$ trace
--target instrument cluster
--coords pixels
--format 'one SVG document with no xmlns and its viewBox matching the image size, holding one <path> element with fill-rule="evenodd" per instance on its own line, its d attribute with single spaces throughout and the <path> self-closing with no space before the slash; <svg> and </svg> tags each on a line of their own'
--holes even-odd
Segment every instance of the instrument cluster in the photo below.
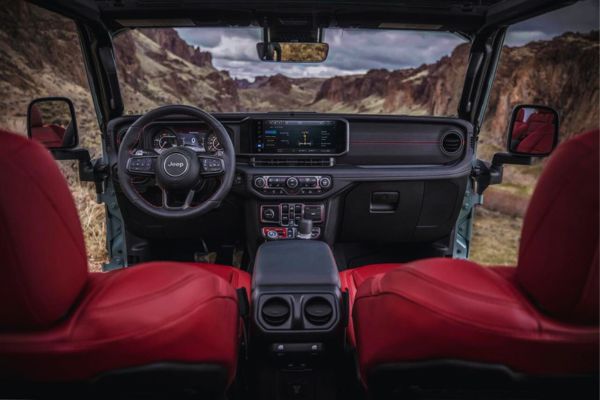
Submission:
<svg viewBox="0 0 600 400">
<path fill-rule="evenodd" d="M 178 125 L 169 126 L 163 125 L 158 125 L 151 128 L 151 147 L 158 155 L 169 148 L 178 147 L 188 147 L 197 152 L 202 153 L 217 153 L 224 150 L 216 135 L 205 128 L 200 126 Z"/>
</svg>

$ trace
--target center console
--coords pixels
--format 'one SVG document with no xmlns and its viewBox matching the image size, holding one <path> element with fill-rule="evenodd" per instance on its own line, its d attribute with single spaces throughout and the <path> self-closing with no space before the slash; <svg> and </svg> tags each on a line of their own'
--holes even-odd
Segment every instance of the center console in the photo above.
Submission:
<svg viewBox="0 0 600 400">
<path fill-rule="evenodd" d="M 327 360 L 343 348 L 343 328 L 347 325 L 348 311 L 347 298 L 341 293 L 338 270 L 329 246 L 323 242 L 310 240 L 269 241 L 260 246 L 257 253 L 253 274 L 252 291 L 252 335 L 253 351 L 257 353 L 255 359 L 266 364 L 260 368 L 270 372 L 264 384 L 269 393 L 261 394 L 260 398 L 273 398 L 277 399 L 298 398 L 312 399 L 317 386 L 317 381 L 324 371 L 330 371 Z M 301 391 L 306 397 L 287 396 L 292 389 Z M 275 387 L 274 382 L 281 382 L 281 386 Z"/>
<path fill-rule="evenodd" d="M 298 232 L 298 227 L 302 219 L 312 220 L 313 224 L 311 235 L 311 239 L 317 239 L 321 237 L 322 226 L 325 221 L 325 203 L 281 202 L 276 203 L 271 202 L 259 205 L 259 212 L 262 236 L 266 239 L 270 240 L 293 239 L 297 238 Z"/>
</svg>

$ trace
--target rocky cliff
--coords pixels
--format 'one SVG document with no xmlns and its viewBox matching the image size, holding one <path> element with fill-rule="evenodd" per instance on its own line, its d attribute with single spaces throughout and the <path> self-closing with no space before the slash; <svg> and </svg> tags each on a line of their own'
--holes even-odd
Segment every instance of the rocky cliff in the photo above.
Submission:
<svg viewBox="0 0 600 400">
<path fill-rule="evenodd" d="M 213 66 L 211 54 L 187 43 L 172 29 L 144 29 L 122 33 L 114 39 L 121 86 L 128 113 L 142 112 L 159 104 L 180 103 L 195 105 L 213 111 L 295 111 L 345 112 L 433 115 L 452 115 L 456 113 L 468 59 L 468 45 L 461 45 L 436 62 L 414 68 L 394 70 L 374 69 L 364 74 L 327 78 L 291 78 L 284 75 L 258 76 L 252 81 L 233 79 L 227 71 L 219 70 Z M 599 39 L 597 31 L 587 34 L 567 33 L 548 41 L 533 42 L 521 47 L 506 47 L 503 52 L 482 135 L 482 148 L 491 151 L 502 149 L 510 109 L 519 102 L 548 104 L 560 109 L 564 136 L 598 125 L 598 102 Z M 28 99 L 45 95 L 63 95 L 72 97 L 87 120 L 93 120 L 91 103 L 74 24 L 19 0 L 7 0 L 0 16 L 0 88 L 3 94 L 0 104 L 6 112 L 0 117 L 0 124 L 10 125 L 9 120 L 23 117 Z"/>
</svg>

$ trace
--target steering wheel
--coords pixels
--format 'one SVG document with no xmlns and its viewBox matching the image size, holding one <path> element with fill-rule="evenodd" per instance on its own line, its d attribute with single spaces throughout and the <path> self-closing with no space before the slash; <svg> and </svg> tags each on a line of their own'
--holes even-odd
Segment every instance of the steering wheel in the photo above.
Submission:
<svg viewBox="0 0 600 400">
<path fill-rule="evenodd" d="M 120 145 L 118 157 L 118 175 L 121 188 L 126 197 L 137 207 L 150 215 L 163 218 L 184 218 L 202 215 L 219 206 L 231 189 L 235 171 L 235 152 L 233 144 L 223 125 L 209 113 L 195 107 L 179 105 L 168 105 L 149 111 L 132 124 L 125 134 Z M 187 147 L 174 147 L 166 150 L 157 155 L 137 155 L 132 153 L 134 145 L 139 142 L 146 126 L 158 119 L 173 115 L 186 115 L 206 123 L 212 130 L 223 147 L 223 157 L 218 157 L 199 154 Z M 162 192 L 161 206 L 154 205 L 142 197 L 133 185 L 132 178 L 153 176 L 155 184 Z M 197 205 L 192 205 L 192 200 L 204 178 L 220 176 L 220 186 L 209 198 Z M 174 191 L 187 193 L 182 205 L 168 205 Z"/>
</svg>

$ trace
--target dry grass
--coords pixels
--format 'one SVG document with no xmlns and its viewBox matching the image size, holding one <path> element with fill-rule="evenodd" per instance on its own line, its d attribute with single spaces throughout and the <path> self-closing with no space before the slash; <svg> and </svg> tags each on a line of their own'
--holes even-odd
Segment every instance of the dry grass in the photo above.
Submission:
<svg viewBox="0 0 600 400">
<path fill-rule="evenodd" d="M 482 207 L 477 207 L 476 212 L 473 237 L 471 242 L 470 259 L 481 264 L 492 265 L 504 265 L 515 266 L 517 261 L 518 249 L 523 219 L 520 217 L 511 216 L 499 212 L 486 209 Z"/>
<path fill-rule="evenodd" d="M 82 182 L 78 179 L 78 168 L 76 162 L 58 162 L 60 168 L 68 182 L 77 208 L 84 236 L 88 258 L 88 267 L 90 271 L 97 272 L 101 271 L 102 264 L 108 261 L 108 256 L 106 246 L 106 229 L 105 208 L 103 204 L 98 204 L 96 201 L 95 187 L 92 183 Z"/>
</svg>

